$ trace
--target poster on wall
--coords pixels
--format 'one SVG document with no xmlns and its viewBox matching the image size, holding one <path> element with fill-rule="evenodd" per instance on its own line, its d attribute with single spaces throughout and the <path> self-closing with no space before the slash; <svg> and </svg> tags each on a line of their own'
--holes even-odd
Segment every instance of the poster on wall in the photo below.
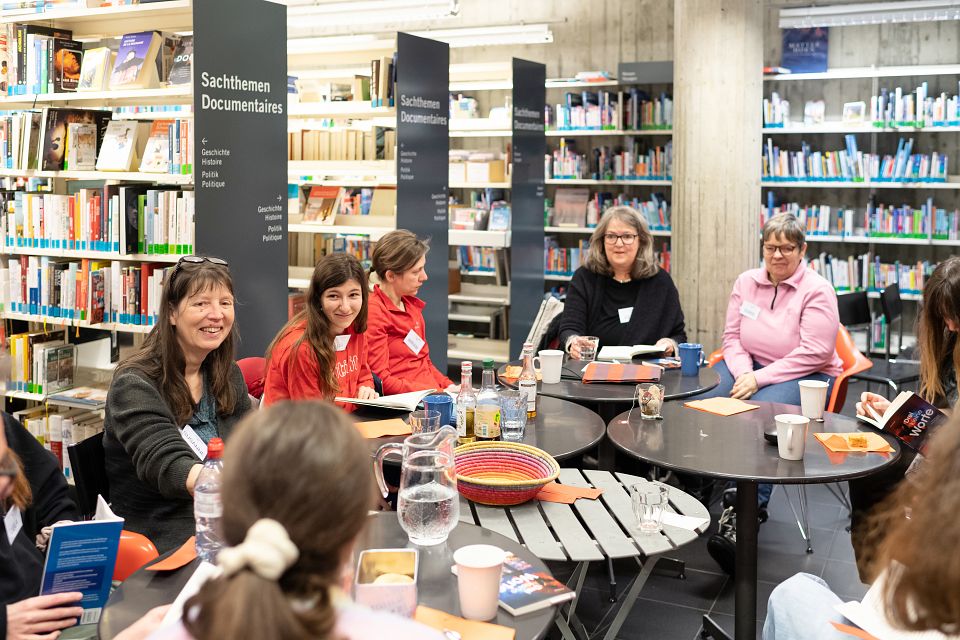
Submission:
<svg viewBox="0 0 960 640">
<path fill-rule="evenodd" d="M 781 66 L 787 69 L 792 73 L 819 73 L 827 71 L 828 35 L 828 27 L 815 27 L 813 28 L 805 28 L 783 29 L 783 40 Z"/>
</svg>

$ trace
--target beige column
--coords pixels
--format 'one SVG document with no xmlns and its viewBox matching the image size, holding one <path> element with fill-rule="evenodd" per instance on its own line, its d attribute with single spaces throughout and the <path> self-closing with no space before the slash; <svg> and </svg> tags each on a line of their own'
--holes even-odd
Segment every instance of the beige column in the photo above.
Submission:
<svg viewBox="0 0 960 640">
<path fill-rule="evenodd" d="M 672 276 L 678 287 L 690 341 L 702 342 L 707 353 L 720 346 L 728 297 L 735 279 L 744 270 L 758 266 L 761 157 L 761 126 L 763 26 L 762 0 L 675 0 L 674 45 L 674 125 Z"/>
</svg>

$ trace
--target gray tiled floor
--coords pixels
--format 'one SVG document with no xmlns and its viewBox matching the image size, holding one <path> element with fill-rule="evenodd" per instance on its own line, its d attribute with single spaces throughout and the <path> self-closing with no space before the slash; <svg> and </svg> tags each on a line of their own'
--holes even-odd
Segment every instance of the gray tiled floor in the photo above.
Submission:
<svg viewBox="0 0 960 640">
<path fill-rule="evenodd" d="M 824 485 L 812 485 L 807 488 L 809 518 L 812 531 L 813 554 L 808 554 L 781 486 L 775 489 L 769 508 L 770 518 L 759 530 L 758 599 L 758 638 L 766 611 L 767 598 L 776 584 L 801 570 L 823 577 L 840 596 L 846 599 L 859 599 L 868 588 L 859 581 L 847 528 L 849 521 L 846 511 Z M 732 633 L 734 625 L 733 583 L 706 553 L 706 534 L 701 540 L 681 548 L 672 556 L 686 561 L 686 580 L 680 580 L 665 573 L 651 576 L 618 636 L 622 640 L 694 640 L 699 637 L 702 617 L 707 612 L 727 633 Z M 590 630 L 602 623 L 609 623 L 608 580 L 605 564 L 595 563 L 590 572 L 577 611 Z M 620 594 L 626 590 L 636 572 L 636 562 L 621 561 L 614 564 Z M 852 416 L 854 403 L 862 389 L 852 384 L 844 413 Z M 551 565 L 558 577 L 566 578 L 572 568 Z M 719 506 L 714 506 L 711 533 L 715 530 Z M 797 502 L 796 487 L 788 489 L 795 506 Z M 552 639 L 561 637 L 554 629 L 548 637 Z"/>
</svg>

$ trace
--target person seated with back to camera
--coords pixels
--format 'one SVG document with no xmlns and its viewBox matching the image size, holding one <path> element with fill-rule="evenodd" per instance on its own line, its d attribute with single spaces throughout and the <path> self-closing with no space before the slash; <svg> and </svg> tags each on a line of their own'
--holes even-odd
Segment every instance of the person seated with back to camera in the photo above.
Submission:
<svg viewBox="0 0 960 640">
<path fill-rule="evenodd" d="M 660 268 L 655 259 L 653 248 L 653 240 L 644 217 L 632 207 L 616 206 L 606 211 L 590 238 L 589 249 L 584 265 L 577 269 L 570 283 L 560 323 L 560 343 L 573 359 L 581 357 L 581 336 L 599 337 L 600 347 L 641 344 L 657 345 L 668 355 L 676 354 L 677 343 L 686 342 L 685 325 L 678 292 L 669 274 Z"/>
<path fill-rule="evenodd" d="M 960 511 L 960 419 L 956 417 L 930 437 L 929 458 L 908 482 L 902 482 L 867 522 L 866 544 L 875 550 L 869 573 L 878 576 L 869 598 L 875 598 L 885 622 L 899 632 L 896 637 L 927 640 L 960 638 L 960 564 L 956 551 L 960 546 L 960 529 L 957 525 L 957 515 Z M 769 598 L 763 633 L 763 640 L 848 640 L 852 635 L 837 630 L 831 623 L 851 624 L 834 607 L 843 602 L 821 578 L 800 572 L 777 586 Z"/>
<path fill-rule="evenodd" d="M 719 385 L 697 398 L 727 396 L 743 400 L 749 399 L 795 405 L 800 405 L 799 380 L 816 380 L 828 383 L 827 398 L 835 379 L 842 371 L 842 362 L 836 352 L 836 342 L 840 324 L 836 294 L 832 284 L 808 267 L 804 259 L 807 246 L 803 227 L 794 215 L 788 213 L 771 217 L 762 228 L 763 266 L 743 272 L 736 280 L 728 303 L 722 348 L 723 359 L 713 366 L 720 379 Z M 708 540 L 708 550 L 724 570 L 732 575 L 734 569 L 735 491 L 730 482 L 723 496 L 724 509 L 718 532 Z M 766 520 L 766 509 L 773 488 L 773 484 L 761 483 L 758 487 L 758 504 L 761 521 Z"/>
<path fill-rule="evenodd" d="M 105 411 L 103 444 L 113 512 L 125 519 L 125 528 L 147 536 L 161 553 L 177 547 L 195 533 L 192 491 L 202 465 L 202 450 L 195 450 L 180 431 L 190 429 L 205 445 L 213 436 L 228 439 L 234 425 L 251 406 L 243 376 L 235 361 L 235 346 L 238 340 L 234 317 L 234 289 L 226 261 L 216 258 L 189 256 L 180 259 L 162 288 L 158 320 L 141 347 L 118 366 L 108 392 Z"/>
<path fill-rule="evenodd" d="M 279 332 L 267 349 L 264 389 L 261 405 L 266 406 L 284 399 L 324 399 L 333 402 L 335 397 L 377 398 L 371 372 L 367 362 L 368 348 L 366 333 L 368 310 L 367 278 L 359 261 L 353 256 L 342 253 L 332 253 L 321 258 L 314 269 L 306 295 L 306 305 Z M 349 412 L 356 410 L 355 404 L 336 402 L 338 406 Z"/>
<path fill-rule="evenodd" d="M 408 230 L 395 230 L 386 234 L 376 243 L 371 256 L 370 278 L 379 280 L 370 293 L 367 332 L 368 362 L 373 372 L 380 378 L 384 395 L 432 389 L 456 391 L 458 387 L 434 366 L 430 359 L 423 314 L 424 302 L 416 296 L 419 289 L 428 278 L 425 267 L 429 244 Z"/>
<path fill-rule="evenodd" d="M 157 631 L 150 640 L 218 640 L 222 638 L 254 638 L 261 640 L 366 640 L 382 636 L 397 640 L 443 640 L 443 633 L 392 613 L 373 611 L 352 602 L 346 594 L 353 575 L 352 553 L 369 519 L 368 510 L 376 503 L 375 487 L 367 445 L 348 417 L 331 405 L 315 401 L 294 402 L 283 401 L 253 414 L 240 426 L 224 452 L 222 534 L 226 547 L 219 552 L 217 563 L 224 573 L 204 584 L 196 595 L 185 603 L 182 623 Z"/>
</svg>

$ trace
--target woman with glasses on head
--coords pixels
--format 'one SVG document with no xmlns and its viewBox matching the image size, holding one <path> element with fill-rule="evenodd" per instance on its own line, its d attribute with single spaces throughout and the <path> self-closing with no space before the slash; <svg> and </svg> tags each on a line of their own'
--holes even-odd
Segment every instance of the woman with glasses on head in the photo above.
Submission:
<svg viewBox="0 0 960 640">
<path fill-rule="evenodd" d="M 293 317 L 280 331 L 268 348 L 262 405 L 267 406 L 285 399 L 323 399 L 333 402 L 336 396 L 366 399 L 376 398 L 371 371 L 367 363 L 367 341 L 366 336 L 368 299 L 367 282 L 363 268 L 355 257 L 342 253 L 333 253 L 325 256 L 317 263 L 308 288 L 305 308 Z M 351 412 L 357 408 L 351 403 L 336 402 L 341 408 Z"/>
<path fill-rule="evenodd" d="M 199 439 L 204 445 L 213 437 L 227 438 L 238 419 L 251 408 L 242 373 L 234 361 L 237 336 L 234 321 L 234 296 L 231 276 L 226 262 L 217 258 L 189 256 L 181 258 L 164 284 L 160 301 L 158 322 L 139 349 L 118 366 L 108 393 L 104 423 L 104 446 L 112 509 L 125 519 L 125 527 L 149 537 L 161 553 L 180 545 L 194 533 L 193 489 L 202 464 L 205 449 L 196 444 Z"/>
<path fill-rule="evenodd" d="M 656 344 L 668 355 L 675 354 L 677 343 L 686 341 L 684 319 L 677 290 L 668 273 L 660 269 L 653 252 L 653 240 L 645 220 L 634 208 L 616 205 L 606 212 L 591 237 L 589 251 L 584 265 L 576 270 L 569 287 L 560 325 L 560 341 L 572 358 L 580 358 L 582 335 L 599 337 L 601 347 L 640 344 Z"/>
</svg>

